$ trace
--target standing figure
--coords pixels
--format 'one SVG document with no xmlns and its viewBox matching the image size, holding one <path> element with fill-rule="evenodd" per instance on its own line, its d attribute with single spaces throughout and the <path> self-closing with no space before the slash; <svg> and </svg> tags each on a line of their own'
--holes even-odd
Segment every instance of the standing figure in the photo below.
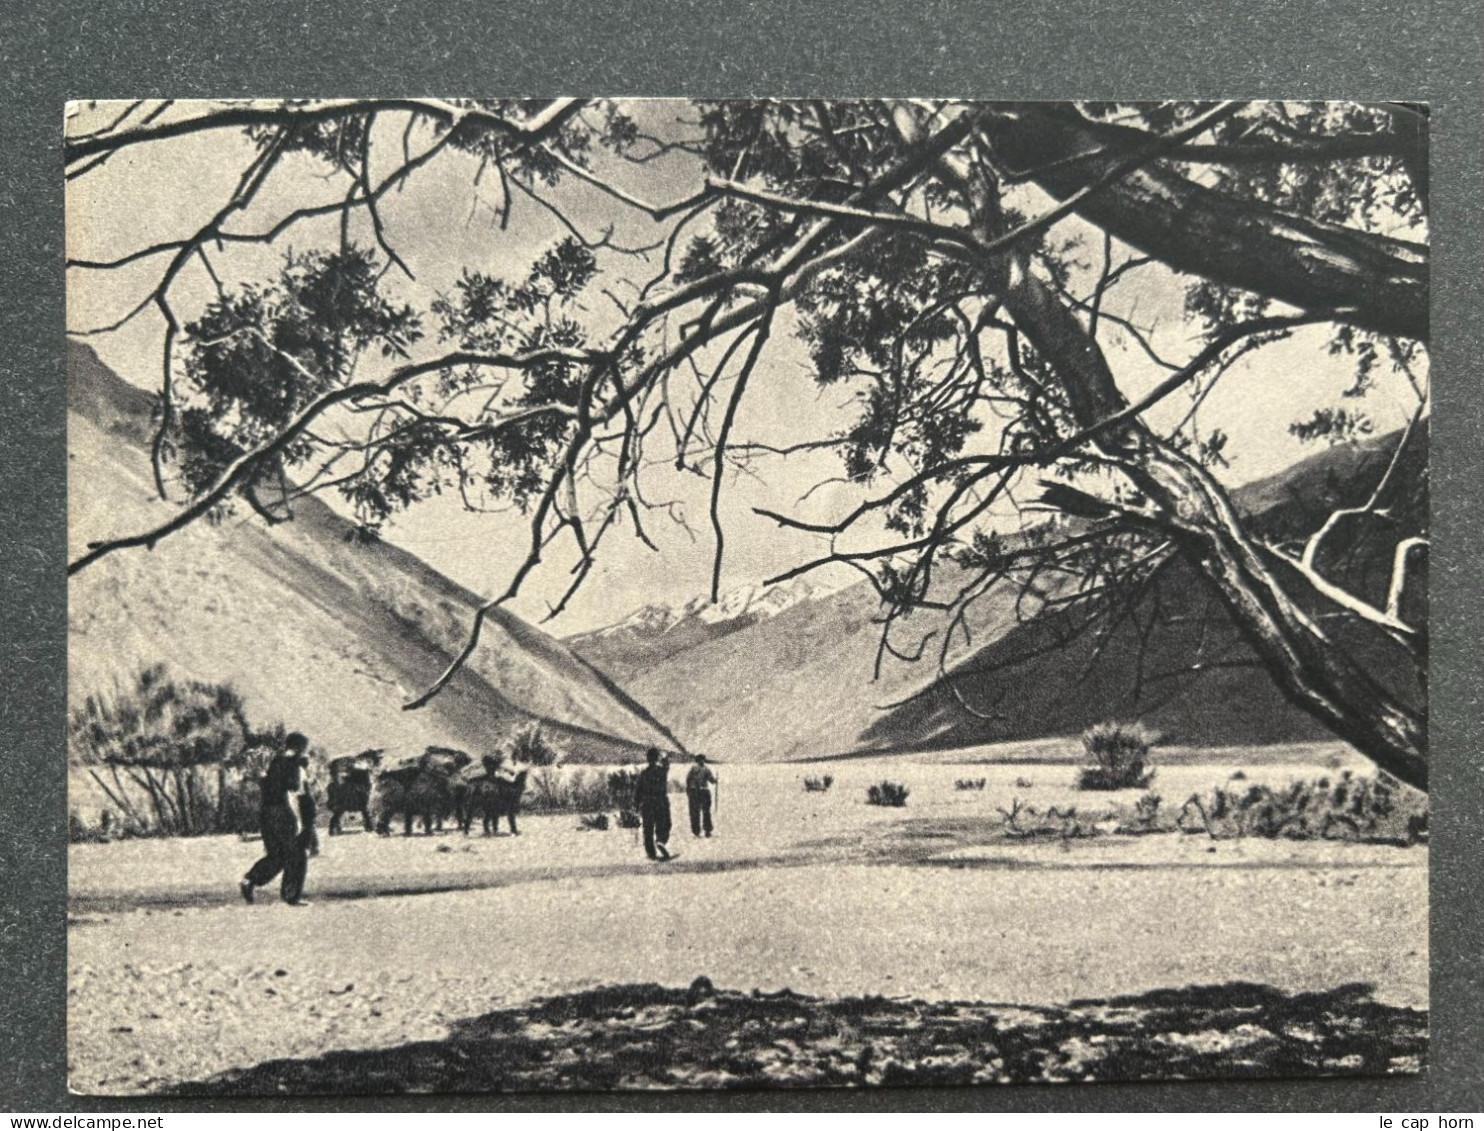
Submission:
<svg viewBox="0 0 1484 1131">
<path fill-rule="evenodd" d="M 707 764 L 705 756 L 697 754 L 686 778 L 686 790 L 689 807 L 690 823 L 693 835 L 711 837 L 713 832 L 711 786 L 717 783 L 716 775 Z"/>
<path fill-rule="evenodd" d="M 283 901 L 290 906 L 300 907 L 309 906 L 301 897 L 307 869 L 307 856 L 317 843 L 314 827 L 315 805 L 304 778 L 308 763 L 308 739 L 296 731 L 286 738 L 286 751 L 273 757 L 262 781 L 260 823 L 264 846 L 264 856 L 254 864 L 238 886 L 242 897 L 248 903 L 254 903 L 254 889 L 267 884 L 282 872 L 280 891 Z"/>
<path fill-rule="evenodd" d="M 634 805 L 641 817 L 645 850 L 649 859 L 668 860 L 671 856 L 667 846 L 671 829 L 671 815 L 668 791 L 669 760 L 657 749 L 652 748 L 647 751 L 648 766 L 639 774 L 635 787 Z"/>
</svg>

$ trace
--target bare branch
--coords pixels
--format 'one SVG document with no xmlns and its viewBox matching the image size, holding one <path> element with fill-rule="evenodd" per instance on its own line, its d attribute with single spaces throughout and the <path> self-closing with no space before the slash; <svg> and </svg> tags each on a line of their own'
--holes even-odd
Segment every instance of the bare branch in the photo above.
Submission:
<svg viewBox="0 0 1484 1131">
<path fill-rule="evenodd" d="M 381 110 L 402 110 L 427 116 L 452 128 L 467 122 L 519 138 L 536 140 L 557 128 L 582 106 L 580 99 L 557 99 L 527 121 L 513 120 L 476 107 L 459 106 L 436 99 L 340 99 L 297 102 L 234 104 L 191 117 L 158 124 L 150 124 L 64 141 L 63 154 L 66 165 L 97 155 L 114 152 L 125 147 L 214 130 L 275 125 L 296 126 L 307 123 L 338 119 Z"/>
<path fill-rule="evenodd" d="M 724 536 L 719 510 L 725 464 L 726 445 L 740 404 L 745 393 L 749 378 L 770 335 L 773 317 L 776 306 L 776 299 L 762 317 L 748 354 L 737 376 L 716 443 L 710 502 L 710 516 L 715 538 L 715 551 L 712 571 L 711 600 L 714 604 L 719 600 L 724 544 Z"/>
<path fill-rule="evenodd" d="M 1359 507 L 1338 509 L 1331 513 L 1323 524 L 1306 542 L 1300 558 L 1301 563 L 1306 570 L 1314 573 L 1318 572 L 1317 557 L 1324 542 L 1345 519 L 1362 517 L 1379 513 L 1383 502 L 1394 485 L 1404 456 L 1414 437 L 1419 435 L 1426 408 L 1426 400 L 1419 402 L 1393 452 L 1387 467 L 1367 501 Z"/>
<path fill-rule="evenodd" d="M 1413 536 L 1400 541 L 1394 550 L 1392 571 L 1388 591 L 1386 614 L 1389 618 L 1401 621 L 1402 608 L 1406 593 L 1410 563 L 1416 551 L 1420 550 L 1425 553 L 1430 545 L 1428 539 L 1418 536 Z"/>
</svg>

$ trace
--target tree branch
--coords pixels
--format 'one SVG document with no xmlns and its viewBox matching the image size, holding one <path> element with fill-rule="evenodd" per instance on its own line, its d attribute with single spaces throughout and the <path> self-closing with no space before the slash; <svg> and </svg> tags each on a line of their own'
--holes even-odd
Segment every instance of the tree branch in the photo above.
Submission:
<svg viewBox="0 0 1484 1131">
<path fill-rule="evenodd" d="M 354 116 L 368 111 L 402 110 L 429 117 L 453 128 L 467 121 L 521 139 L 538 139 L 558 127 L 583 106 L 580 99 L 557 99 L 527 121 L 513 120 L 476 107 L 462 107 L 438 99 L 339 99 L 301 102 L 287 101 L 271 104 L 230 105 L 200 115 L 164 123 L 141 126 L 64 141 L 63 154 L 66 165 L 100 154 L 111 153 L 130 146 L 214 130 L 273 125 L 299 125 Z"/>
<path fill-rule="evenodd" d="M 745 393 L 749 378 L 770 335 L 776 301 L 768 307 L 761 320 L 751 346 L 740 370 L 728 403 L 715 448 L 709 512 L 715 538 L 715 548 L 711 585 L 711 602 L 716 603 L 719 599 L 724 547 L 724 536 L 719 510 L 725 464 L 726 447 L 738 408 Z"/>
<path fill-rule="evenodd" d="M 120 539 L 89 543 L 89 552 L 68 565 L 67 574 L 71 576 L 112 552 L 129 547 L 153 548 L 159 542 L 202 516 L 251 479 L 260 467 L 281 453 L 316 420 L 332 406 L 370 396 L 385 396 L 400 385 L 425 374 L 454 365 L 483 365 L 508 368 L 527 368 L 557 358 L 590 362 L 601 356 L 578 350 L 548 348 L 521 354 L 502 355 L 457 352 L 428 362 L 402 366 L 386 381 L 351 384 L 328 392 L 304 407 L 285 428 L 273 438 L 237 457 L 207 491 L 169 520 L 145 532 Z"/>
<path fill-rule="evenodd" d="M 1075 212 L 1125 242 L 1174 268 L 1311 310 L 1318 308 L 1347 311 L 1347 321 L 1364 329 L 1427 340 L 1429 253 L 1425 246 L 1279 212 L 1262 204 L 1224 195 L 1162 168 L 1141 168 L 1130 172 L 1107 190 L 1092 196 L 1078 196 L 1120 162 L 1102 157 L 1052 168 L 1034 177 L 1037 184 L 1061 200 L 1076 201 Z M 1082 115 L 1056 107 L 1025 104 L 985 115 L 982 129 L 1000 159 L 1013 167 L 1027 168 L 1097 149 L 1098 135 Z"/>
</svg>

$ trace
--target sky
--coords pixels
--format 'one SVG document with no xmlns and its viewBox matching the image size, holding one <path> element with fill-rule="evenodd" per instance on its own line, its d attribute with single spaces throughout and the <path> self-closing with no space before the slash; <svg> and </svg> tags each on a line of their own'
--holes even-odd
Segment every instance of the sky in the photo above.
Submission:
<svg viewBox="0 0 1484 1131">
<path fill-rule="evenodd" d="M 464 267 L 513 277 L 564 234 L 559 222 L 514 192 L 507 226 L 500 224 L 506 204 L 498 177 L 471 156 L 447 151 L 387 199 L 381 210 L 387 236 L 416 278 L 392 277 L 401 294 L 420 305 L 450 289 Z M 67 187 L 68 256 L 103 260 L 192 232 L 228 198 L 251 151 L 241 134 L 216 133 L 131 147 Z M 651 512 L 647 527 L 658 554 L 627 533 L 614 531 L 585 586 L 560 616 L 543 626 L 560 636 L 611 624 L 646 604 L 681 604 L 709 591 L 714 548 L 708 519 L 709 479 L 657 466 L 646 472 L 646 495 L 669 510 Z M 1232 485 L 1274 473 L 1310 452 L 1288 433 L 1288 424 L 1335 403 L 1352 378 L 1351 366 L 1323 350 L 1328 329 L 1316 326 L 1248 356 L 1227 371 L 1200 407 L 1199 425 L 1228 432 L 1232 466 L 1219 474 Z M 762 506 L 816 521 L 838 517 L 861 501 L 861 488 L 829 481 L 841 473 L 835 456 L 816 453 L 760 460 L 752 475 L 729 475 L 720 512 L 726 538 L 722 591 L 752 584 L 822 553 L 819 537 L 785 530 L 751 510 Z M 503 592 L 527 548 L 528 523 L 517 514 L 469 514 L 449 498 L 417 504 L 388 523 L 383 535 L 484 597 Z M 854 389 L 814 385 L 807 356 L 785 311 L 760 361 L 733 432 L 733 444 L 756 440 L 776 444 L 837 432 L 851 420 Z M 1106 309 L 1152 329 L 1152 341 L 1164 357 L 1182 363 L 1201 348 L 1198 330 L 1181 316 L 1184 280 L 1158 265 L 1132 272 L 1110 293 Z M 135 307 L 155 283 L 167 257 L 155 257 L 118 271 L 69 271 L 68 326 L 70 334 L 111 323 Z M 256 204 L 231 222 L 230 231 L 259 231 L 288 209 L 333 198 L 344 192 L 311 160 L 293 156 L 274 173 Z M 164 321 L 152 308 L 114 332 L 83 337 L 121 377 L 144 388 L 159 388 Z M 648 244 L 668 230 L 570 177 L 559 194 L 565 212 L 596 238 L 611 224 L 615 244 Z M 269 279 L 289 246 L 299 251 L 338 243 L 338 221 L 303 223 L 273 248 L 233 245 L 210 252 L 216 272 L 227 281 Z M 613 172 L 622 186 L 656 204 L 682 198 L 700 186 L 700 166 L 683 155 Z M 1136 397 L 1165 375 L 1114 327 L 1100 339 L 1127 397 Z M 539 624 L 568 582 L 566 563 L 556 554 L 510 607 Z M 1382 431 L 1403 425 L 1414 404 L 1407 384 L 1394 374 L 1384 378 L 1362 405 Z M 193 260 L 172 290 L 173 305 L 185 321 L 216 293 L 206 270 Z M 685 130 L 686 104 L 657 100 L 629 106 L 641 123 L 656 132 Z M 1054 227 L 1051 239 L 1084 238 L 1084 292 L 1101 257 L 1101 238 L 1073 217 Z M 600 284 L 622 291 L 621 277 L 653 273 L 650 261 L 599 252 Z M 373 137 L 373 169 L 388 173 L 400 158 L 401 129 L 390 123 Z M 1148 416 L 1154 426 L 1173 427 L 1190 406 L 1179 394 Z M 809 576 L 824 585 L 839 585 L 857 576 L 839 566 Z M 589 316 L 597 323 L 612 317 L 598 288 L 591 288 Z M 73 130 L 110 112 L 105 108 L 78 111 Z M 350 231 L 364 243 L 372 238 L 363 217 Z M 1047 202 L 1029 195 L 1026 210 L 1035 215 Z M 430 338 L 416 356 L 431 356 L 440 346 Z"/>
</svg>

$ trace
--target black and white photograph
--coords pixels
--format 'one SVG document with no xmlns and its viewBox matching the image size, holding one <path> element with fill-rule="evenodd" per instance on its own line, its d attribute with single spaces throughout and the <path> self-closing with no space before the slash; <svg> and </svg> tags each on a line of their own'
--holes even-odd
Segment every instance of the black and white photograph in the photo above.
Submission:
<svg viewBox="0 0 1484 1131">
<path fill-rule="evenodd" d="M 406 98 L 71 101 L 64 119 L 67 432 L 67 1087 L 78 1096 L 262 1097 L 436 1093 L 640 1092 L 1414 1076 L 1429 1065 L 1429 105 L 1415 101 L 996 101 L 944 98 Z"/>
</svg>

